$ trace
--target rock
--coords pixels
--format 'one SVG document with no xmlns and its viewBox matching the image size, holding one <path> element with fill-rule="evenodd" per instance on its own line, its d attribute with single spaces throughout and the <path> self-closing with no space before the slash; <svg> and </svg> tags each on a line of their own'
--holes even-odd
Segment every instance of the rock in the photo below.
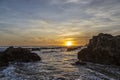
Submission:
<svg viewBox="0 0 120 80">
<path fill-rule="evenodd" d="M 30 52 L 30 50 L 22 48 L 18 47 L 20 48 L 16 48 L 10 47 L 8 48 L 4 51 L 4 52 L 0 54 L 0 66 L 4 66 L 8 65 L 9 62 L 27 62 L 40 61 L 41 59 L 37 54 L 33 53 Z"/>
<path fill-rule="evenodd" d="M 81 48 L 81 46 L 76 46 L 78 47 L 67 47 L 67 51 L 73 51 Z"/>
<path fill-rule="evenodd" d="M 55 80 L 67 80 L 63 77 L 60 77 Z"/>
<path fill-rule="evenodd" d="M 107 64 L 112 65 L 110 64 L 116 65 L 120 65 L 120 36 L 113 36 L 109 34 L 105 34 L 101 33 L 97 36 L 93 36 L 92 40 L 91 38 L 87 47 L 88 48 L 85 48 L 79 52 L 78 53 L 78 59 L 84 61 L 95 62 L 93 63 Z"/>
<path fill-rule="evenodd" d="M 9 64 L 7 59 L 6 58 L 6 54 L 0 53 L 0 67 L 3 66 L 7 66 Z"/>
<path fill-rule="evenodd" d="M 40 48 L 31 48 L 33 52 L 34 51 L 40 51 Z"/>
<path fill-rule="evenodd" d="M 87 63 L 82 61 L 77 61 L 76 60 L 75 65 L 87 65 Z"/>
</svg>

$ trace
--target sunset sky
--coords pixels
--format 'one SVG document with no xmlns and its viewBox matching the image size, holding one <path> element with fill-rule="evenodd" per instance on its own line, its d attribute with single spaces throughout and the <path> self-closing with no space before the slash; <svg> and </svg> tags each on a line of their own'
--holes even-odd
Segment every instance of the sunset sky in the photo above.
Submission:
<svg viewBox="0 0 120 80">
<path fill-rule="evenodd" d="M 0 0 L 0 44 L 1 46 L 8 45 L 13 45 L 36 46 L 57 45 L 61 45 L 65 42 L 67 41 L 71 41 L 76 45 L 83 45 L 87 43 L 88 41 L 92 36 L 102 32 L 105 33 L 109 33 L 113 35 L 117 35 L 120 34 L 120 0 Z"/>
</svg>

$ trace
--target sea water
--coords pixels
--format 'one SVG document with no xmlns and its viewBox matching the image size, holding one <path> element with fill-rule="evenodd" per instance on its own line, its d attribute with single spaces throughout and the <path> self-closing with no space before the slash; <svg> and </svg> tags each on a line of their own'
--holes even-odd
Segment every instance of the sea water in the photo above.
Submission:
<svg viewBox="0 0 120 80">
<path fill-rule="evenodd" d="M 62 48 L 59 48 L 55 49 L 42 49 L 38 51 L 33 51 L 33 52 L 38 54 L 42 59 L 42 60 L 37 62 L 21 63 L 10 63 L 9 66 L 2 68 L 0 68 L 0 80 L 120 80 L 120 67 L 114 66 L 105 65 L 95 64 L 87 62 L 87 65 L 73 65 L 73 63 L 77 61 L 77 53 L 82 49 L 78 49 L 73 51 L 67 51 L 66 49 Z M 6 48 L 1 48 L 0 50 L 4 51 L 5 49 Z"/>
</svg>

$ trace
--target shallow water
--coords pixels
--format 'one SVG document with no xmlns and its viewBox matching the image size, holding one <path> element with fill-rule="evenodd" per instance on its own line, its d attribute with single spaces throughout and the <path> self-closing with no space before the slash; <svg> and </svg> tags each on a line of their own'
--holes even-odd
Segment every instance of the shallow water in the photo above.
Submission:
<svg viewBox="0 0 120 80">
<path fill-rule="evenodd" d="M 71 64 L 77 61 L 77 53 L 79 50 L 68 52 L 66 50 L 62 49 L 43 49 L 40 51 L 33 51 L 36 53 L 40 56 L 41 56 L 42 60 L 43 61 L 31 63 L 12 63 L 7 67 L 3 69 L 0 69 L 0 80 L 120 80 L 120 68 L 115 66 L 99 65 L 100 64 L 87 63 L 87 65 L 85 66 L 76 66 Z"/>
</svg>

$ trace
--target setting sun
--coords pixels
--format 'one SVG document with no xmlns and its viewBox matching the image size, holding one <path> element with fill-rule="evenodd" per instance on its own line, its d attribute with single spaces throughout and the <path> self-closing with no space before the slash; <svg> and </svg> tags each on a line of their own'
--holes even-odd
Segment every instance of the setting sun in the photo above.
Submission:
<svg viewBox="0 0 120 80">
<path fill-rule="evenodd" d="M 72 46 L 73 45 L 71 41 L 67 41 L 66 44 L 66 46 Z"/>
</svg>

